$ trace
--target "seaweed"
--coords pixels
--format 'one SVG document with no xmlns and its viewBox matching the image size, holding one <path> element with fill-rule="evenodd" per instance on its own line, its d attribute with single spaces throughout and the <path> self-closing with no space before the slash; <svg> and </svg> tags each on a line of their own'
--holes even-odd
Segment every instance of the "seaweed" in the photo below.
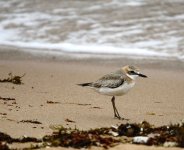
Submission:
<svg viewBox="0 0 184 150">
<path fill-rule="evenodd" d="M 48 143 L 52 145 L 50 146 L 59 146 L 66 147 L 83 148 L 87 148 L 91 146 L 97 146 L 107 148 L 113 146 L 119 142 L 121 141 L 117 139 L 112 138 L 114 137 L 106 136 L 109 134 L 104 134 L 104 132 L 103 128 L 101 129 L 102 128 L 86 131 L 82 131 L 75 129 L 61 127 L 58 131 L 53 133 L 53 135 L 43 137 L 43 141 Z M 105 133 L 107 133 L 106 131 Z"/>
<path fill-rule="evenodd" d="M 0 82 L 9 82 L 15 84 L 22 84 L 22 77 L 26 76 L 25 75 L 24 73 L 22 76 L 13 75 L 12 73 L 7 74 L 10 76 L 4 79 L 0 79 Z"/>
<path fill-rule="evenodd" d="M 48 101 L 47 100 L 47 104 L 59 104 L 60 102 Z"/>
<path fill-rule="evenodd" d="M 2 132 L 0 132 L 0 141 L 2 141 L 11 142 L 12 140 L 11 136 Z"/>
<path fill-rule="evenodd" d="M 0 95 L 0 100 L 10 101 L 11 100 L 15 100 L 15 98 L 6 97 L 8 98 L 2 97 Z"/>
<path fill-rule="evenodd" d="M 38 138 L 24 136 L 20 138 L 13 138 L 9 135 L 2 132 L 0 132 L 0 142 L 12 143 L 15 142 L 21 143 L 32 142 L 41 142 L 41 139 L 36 139 Z"/>
<path fill-rule="evenodd" d="M 1 142 L 4 141 L 8 143 L 16 142 L 19 143 L 31 142 L 36 143 L 40 143 L 34 147 L 29 149 L 37 148 L 41 148 L 49 146 L 52 147 L 59 147 L 57 146 L 63 147 L 84 148 L 88 148 L 92 146 L 107 148 L 114 146 L 120 143 L 127 143 L 140 144 L 149 145 L 166 146 L 170 144 L 176 147 L 184 147 L 184 123 L 181 124 L 167 125 L 156 127 L 152 125 L 145 121 L 141 123 L 130 123 L 122 124 L 116 127 L 115 126 L 107 128 L 102 128 L 92 129 L 85 131 L 76 129 L 66 128 L 60 125 L 53 127 L 52 126 L 53 132 L 51 135 L 47 135 L 40 139 L 30 137 L 26 137 L 15 139 L 8 135 L 4 133 L 0 132 L 0 141 Z M 0 149 L 2 145 L 3 146 L 7 147 L 0 142 Z"/>
<path fill-rule="evenodd" d="M 22 121 L 18 121 L 22 123 L 27 123 L 38 124 L 42 124 L 42 123 L 36 120 L 20 120 Z"/>
<path fill-rule="evenodd" d="M 30 137 L 24 136 L 20 138 L 12 138 L 12 142 L 23 143 L 32 142 L 37 143 L 42 141 L 42 140 L 34 137 Z"/>
<path fill-rule="evenodd" d="M 95 106 L 90 108 L 99 109 L 103 109 L 101 107 Z"/>
</svg>

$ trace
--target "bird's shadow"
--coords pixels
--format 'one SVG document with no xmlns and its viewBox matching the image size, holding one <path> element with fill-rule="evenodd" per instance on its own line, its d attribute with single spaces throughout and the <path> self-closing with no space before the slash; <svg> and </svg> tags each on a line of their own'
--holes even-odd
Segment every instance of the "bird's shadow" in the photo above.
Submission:
<svg viewBox="0 0 184 150">
<path fill-rule="evenodd" d="M 124 121 L 129 121 L 131 119 L 125 118 L 121 118 L 123 117 L 117 118 L 119 117 L 114 117 L 114 119 L 116 119 Z"/>
</svg>

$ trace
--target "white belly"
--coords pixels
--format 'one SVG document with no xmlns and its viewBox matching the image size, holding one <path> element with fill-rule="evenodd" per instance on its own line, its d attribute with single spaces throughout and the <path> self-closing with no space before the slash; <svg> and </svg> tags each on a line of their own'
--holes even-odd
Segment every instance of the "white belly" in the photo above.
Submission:
<svg viewBox="0 0 184 150">
<path fill-rule="evenodd" d="M 126 94 L 130 89 L 134 87 L 135 83 L 136 82 L 133 82 L 129 84 L 128 83 L 124 83 L 124 84 L 117 88 L 112 88 L 104 87 L 97 89 L 96 88 L 97 92 L 99 92 L 101 94 L 112 96 L 120 96 Z"/>
</svg>

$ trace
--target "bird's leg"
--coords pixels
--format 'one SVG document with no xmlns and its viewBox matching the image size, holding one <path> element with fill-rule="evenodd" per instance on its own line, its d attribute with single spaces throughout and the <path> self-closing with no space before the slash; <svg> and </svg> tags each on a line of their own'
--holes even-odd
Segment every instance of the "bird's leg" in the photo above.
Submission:
<svg viewBox="0 0 184 150">
<path fill-rule="evenodd" d="M 115 97 L 113 96 L 111 100 L 114 112 L 114 117 L 120 119 L 121 119 L 121 118 L 115 105 Z"/>
<path fill-rule="evenodd" d="M 117 117 L 115 106 L 114 100 L 115 102 L 115 97 L 113 96 L 111 100 L 114 112 L 114 117 Z"/>
</svg>

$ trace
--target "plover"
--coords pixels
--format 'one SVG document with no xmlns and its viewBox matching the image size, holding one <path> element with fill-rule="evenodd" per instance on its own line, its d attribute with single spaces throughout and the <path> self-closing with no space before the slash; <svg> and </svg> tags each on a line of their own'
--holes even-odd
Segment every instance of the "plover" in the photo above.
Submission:
<svg viewBox="0 0 184 150">
<path fill-rule="evenodd" d="M 130 89 L 134 87 L 135 83 L 135 80 L 138 76 L 141 77 L 147 78 L 147 76 L 143 74 L 140 73 L 138 68 L 134 66 L 130 66 L 129 65 L 125 66 L 115 72 L 110 73 L 105 75 L 99 79 L 97 81 L 93 82 L 78 84 L 79 85 L 83 87 L 89 87 L 93 89 L 97 92 L 104 95 L 112 96 L 112 98 L 111 100 L 114 112 L 114 117 L 120 119 L 124 119 L 122 118 L 121 118 L 117 109 L 115 105 L 115 96 L 121 96 L 127 93 Z"/>
</svg>

